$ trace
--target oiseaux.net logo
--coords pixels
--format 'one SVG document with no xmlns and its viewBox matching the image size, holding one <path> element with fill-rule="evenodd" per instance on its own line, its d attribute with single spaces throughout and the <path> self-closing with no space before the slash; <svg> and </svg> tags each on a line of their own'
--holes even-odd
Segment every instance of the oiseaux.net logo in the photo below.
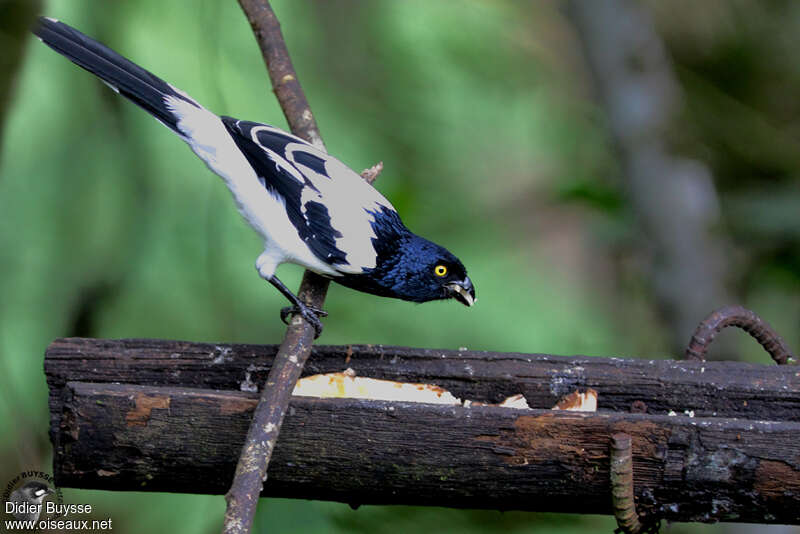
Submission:
<svg viewBox="0 0 800 534">
<path fill-rule="evenodd" d="M 98 531 L 114 529 L 111 518 L 100 520 L 88 517 L 92 512 L 92 506 L 88 504 L 64 504 L 61 490 L 56 488 L 52 475 L 39 471 L 26 471 L 18 475 L 8 482 L 3 493 L 4 514 L 3 523 L 6 531 L 45 530 L 74 531 L 91 530 Z"/>
</svg>

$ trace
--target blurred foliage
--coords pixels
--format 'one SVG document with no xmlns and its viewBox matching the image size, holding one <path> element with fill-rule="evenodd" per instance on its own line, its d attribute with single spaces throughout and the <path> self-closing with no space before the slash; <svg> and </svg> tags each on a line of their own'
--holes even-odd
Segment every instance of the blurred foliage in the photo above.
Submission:
<svg viewBox="0 0 800 534">
<path fill-rule="evenodd" d="M 287 44 L 330 151 L 359 171 L 382 159 L 386 167 L 377 184 L 414 230 L 444 244 L 462 258 L 476 284 L 480 304 L 470 310 L 453 303 L 414 304 L 381 299 L 332 285 L 323 343 L 377 343 L 568 354 L 667 357 L 665 336 L 653 304 L 641 239 L 620 186 L 618 167 L 572 29 L 556 4 L 511 2 L 274 1 Z M 0 481 L 49 463 L 47 391 L 42 372 L 43 349 L 57 336 L 155 337 L 209 341 L 277 343 L 284 329 L 277 316 L 284 299 L 258 277 L 252 264 L 260 251 L 259 239 L 240 219 L 224 186 L 171 132 L 31 37 L 20 70 L 0 74 L 17 92 L 5 110 L 0 161 L 0 367 L 4 378 L 0 396 Z M 800 3 L 680 2 L 650 3 L 687 93 L 684 115 L 677 118 L 672 140 L 676 149 L 708 162 L 714 170 L 725 224 L 719 235 L 730 243 L 736 293 L 782 332 L 791 346 L 800 347 L 800 161 L 798 157 L 800 68 L 795 53 Z M 286 127 L 249 27 L 234 1 L 102 3 L 78 0 L 52 3 L 44 11 L 92 35 L 184 90 L 215 112 Z M 262 502 L 258 524 L 273 532 L 393 532 L 417 529 L 451 532 L 558 532 L 611 531 L 610 518 L 367 506 L 355 511 L 339 504 L 269 499 Z M 100 515 L 115 518 L 115 532 L 209 532 L 218 530 L 224 504 L 220 497 L 66 490 L 66 501 L 92 503 Z M 299 284 L 300 268 L 287 265 L 279 273 L 290 288 Z M 766 361 L 756 344 L 741 337 L 751 358 Z"/>
</svg>

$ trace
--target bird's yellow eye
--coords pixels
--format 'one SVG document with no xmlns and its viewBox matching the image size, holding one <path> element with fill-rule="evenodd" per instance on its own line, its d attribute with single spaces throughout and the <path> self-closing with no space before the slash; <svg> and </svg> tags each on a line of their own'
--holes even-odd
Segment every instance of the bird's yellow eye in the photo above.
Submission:
<svg viewBox="0 0 800 534">
<path fill-rule="evenodd" d="M 439 264 L 434 268 L 434 272 L 437 276 L 442 277 L 446 275 L 448 271 L 446 266 Z"/>
</svg>

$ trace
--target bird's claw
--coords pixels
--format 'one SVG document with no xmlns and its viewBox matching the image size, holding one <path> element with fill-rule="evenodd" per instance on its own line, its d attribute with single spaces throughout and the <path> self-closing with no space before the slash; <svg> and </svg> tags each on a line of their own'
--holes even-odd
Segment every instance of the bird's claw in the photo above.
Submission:
<svg viewBox="0 0 800 534">
<path fill-rule="evenodd" d="M 315 329 L 315 339 L 319 337 L 323 329 L 323 326 L 319 318 L 327 316 L 327 312 L 321 309 L 301 303 L 298 305 L 283 307 L 280 312 L 281 320 L 288 325 L 290 316 L 299 314 Z"/>
</svg>

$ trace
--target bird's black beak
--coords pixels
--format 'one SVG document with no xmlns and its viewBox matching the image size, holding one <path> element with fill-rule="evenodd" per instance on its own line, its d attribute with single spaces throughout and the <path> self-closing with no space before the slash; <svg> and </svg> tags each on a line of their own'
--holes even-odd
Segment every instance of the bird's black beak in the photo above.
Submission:
<svg viewBox="0 0 800 534">
<path fill-rule="evenodd" d="M 450 296 L 468 307 L 475 304 L 476 300 L 474 287 L 468 276 L 462 281 L 449 283 L 445 286 L 448 291 Z"/>
</svg>

